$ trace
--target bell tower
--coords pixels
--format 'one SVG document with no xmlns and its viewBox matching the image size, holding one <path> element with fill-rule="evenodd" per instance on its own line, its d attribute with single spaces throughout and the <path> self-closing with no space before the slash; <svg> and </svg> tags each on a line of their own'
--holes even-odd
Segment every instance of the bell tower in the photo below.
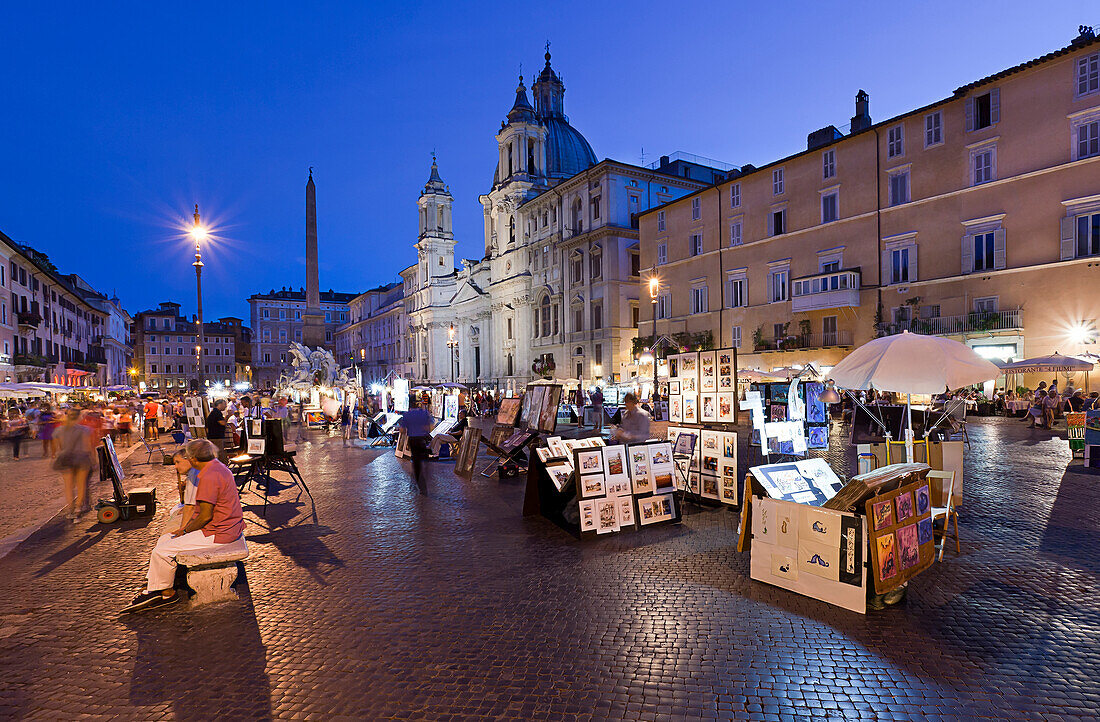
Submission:
<svg viewBox="0 0 1100 722">
<path fill-rule="evenodd" d="M 453 197 L 439 175 L 435 154 L 433 152 L 430 176 L 418 199 L 418 208 L 419 214 L 417 247 L 418 253 L 418 280 L 421 287 L 428 284 L 433 277 L 452 274 L 454 270 L 454 251 L 455 243 L 452 222 Z"/>
</svg>

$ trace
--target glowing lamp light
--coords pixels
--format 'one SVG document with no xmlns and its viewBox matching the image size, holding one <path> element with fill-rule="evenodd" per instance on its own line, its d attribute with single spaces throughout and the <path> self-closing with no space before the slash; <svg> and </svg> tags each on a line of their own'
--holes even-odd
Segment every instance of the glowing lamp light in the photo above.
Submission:
<svg viewBox="0 0 1100 722">
<path fill-rule="evenodd" d="M 1068 333 L 1071 343 L 1080 345 L 1087 344 L 1092 344 L 1096 342 L 1096 337 L 1097 333 L 1095 327 L 1089 322 L 1082 321 L 1075 324 L 1070 328 Z"/>
<path fill-rule="evenodd" d="M 198 243 L 199 243 L 207 239 L 209 234 L 206 228 L 201 225 L 195 225 L 189 232 L 192 238 Z"/>
<path fill-rule="evenodd" d="M 659 286 L 659 282 L 658 277 L 652 276 L 649 282 L 649 289 L 651 298 L 656 299 L 658 295 Z"/>
<path fill-rule="evenodd" d="M 370 386 L 371 393 L 377 395 L 382 391 L 382 387 L 379 384 L 375 383 Z"/>
<path fill-rule="evenodd" d="M 646 364 L 653 363 L 654 359 L 653 354 L 646 352 L 641 355 L 639 359 L 641 363 Z"/>
</svg>

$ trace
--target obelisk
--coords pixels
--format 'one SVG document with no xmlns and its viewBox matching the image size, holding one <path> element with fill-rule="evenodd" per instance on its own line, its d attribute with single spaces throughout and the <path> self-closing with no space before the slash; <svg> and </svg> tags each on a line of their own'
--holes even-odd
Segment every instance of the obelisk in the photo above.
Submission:
<svg viewBox="0 0 1100 722">
<path fill-rule="evenodd" d="M 302 343 L 311 348 L 325 346 L 325 334 L 324 315 L 320 307 L 318 268 L 318 249 L 316 215 L 316 196 L 311 167 L 306 187 L 306 307 L 303 317 Z"/>
</svg>

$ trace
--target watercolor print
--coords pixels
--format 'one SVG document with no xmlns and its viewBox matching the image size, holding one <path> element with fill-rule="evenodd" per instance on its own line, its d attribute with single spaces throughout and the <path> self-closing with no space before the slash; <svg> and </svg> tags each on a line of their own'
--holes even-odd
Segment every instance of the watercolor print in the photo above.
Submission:
<svg viewBox="0 0 1100 722">
<path fill-rule="evenodd" d="M 929 512 L 930 506 L 930 495 L 928 486 L 924 486 L 916 489 L 916 512 L 917 516 L 921 516 Z"/>
<path fill-rule="evenodd" d="M 914 516 L 913 507 L 913 497 L 911 492 L 906 492 L 896 497 L 896 518 L 899 523 L 908 519 Z"/>
<path fill-rule="evenodd" d="M 884 581 L 897 575 L 898 571 L 898 564 L 896 556 L 894 533 L 888 533 L 876 538 L 878 566 L 877 572 L 881 581 Z"/>
<path fill-rule="evenodd" d="M 917 526 L 918 530 L 918 544 L 922 545 L 933 541 L 933 530 L 931 518 L 926 518 L 919 521 Z"/>
<path fill-rule="evenodd" d="M 580 477 L 581 481 L 580 485 L 582 498 L 587 498 L 605 495 L 604 478 L 602 474 L 591 474 L 589 475 Z"/>
<path fill-rule="evenodd" d="M 891 500 L 881 501 L 872 505 L 873 526 L 875 531 L 889 527 L 893 525 L 893 505 Z"/>
<path fill-rule="evenodd" d="M 916 566 L 919 561 L 918 531 L 916 524 L 912 524 L 899 528 L 896 532 L 897 548 L 900 568 L 904 570 Z"/>
</svg>

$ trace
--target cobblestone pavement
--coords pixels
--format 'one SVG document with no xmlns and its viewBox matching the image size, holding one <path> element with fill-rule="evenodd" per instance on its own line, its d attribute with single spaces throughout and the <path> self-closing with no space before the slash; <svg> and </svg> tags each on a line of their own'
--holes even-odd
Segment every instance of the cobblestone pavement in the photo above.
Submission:
<svg viewBox="0 0 1100 722">
<path fill-rule="evenodd" d="M 9 545 L 35 529 L 59 512 L 65 504 L 60 474 L 51 468 L 54 459 L 44 457 L 41 441 L 23 442 L 19 461 L 13 460 L 9 442 L 0 443 L 0 497 L 4 502 L 5 513 L 0 516 L 0 558 L 9 550 Z M 97 471 L 93 471 L 90 481 L 90 496 L 98 495 L 105 496 L 110 494 L 109 484 L 99 484 Z M 118 447 L 120 457 L 125 457 L 132 450 L 128 447 Z M 147 457 L 142 451 L 141 459 Z"/>
<path fill-rule="evenodd" d="M 0 562 L 0 718 L 245 719 L 882 719 L 1095 719 L 1100 703 L 1100 604 L 1097 600 L 1100 480 L 1070 464 L 1065 441 L 1006 419 L 972 423 L 962 535 L 963 551 L 914 579 L 905 604 L 863 617 L 748 579 L 748 556 L 735 553 L 736 515 L 725 509 L 690 509 L 683 524 L 580 542 L 543 519 L 521 517 L 521 482 L 455 478 L 448 464 L 433 464 L 429 498 L 416 496 L 405 465 L 387 452 L 341 447 L 339 440 L 310 435 L 298 454 L 317 505 L 284 488 L 262 519 L 254 496 L 246 498 L 251 551 L 242 601 L 189 611 L 182 605 L 122 619 L 116 613 L 143 580 L 148 550 L 163 524 L 163 510 L 151 525 L 48 524 Z M 155 480 L 166 497 L 173 483 L 167 468 L 146 466 L 136 483 Z"/>
</svg>

